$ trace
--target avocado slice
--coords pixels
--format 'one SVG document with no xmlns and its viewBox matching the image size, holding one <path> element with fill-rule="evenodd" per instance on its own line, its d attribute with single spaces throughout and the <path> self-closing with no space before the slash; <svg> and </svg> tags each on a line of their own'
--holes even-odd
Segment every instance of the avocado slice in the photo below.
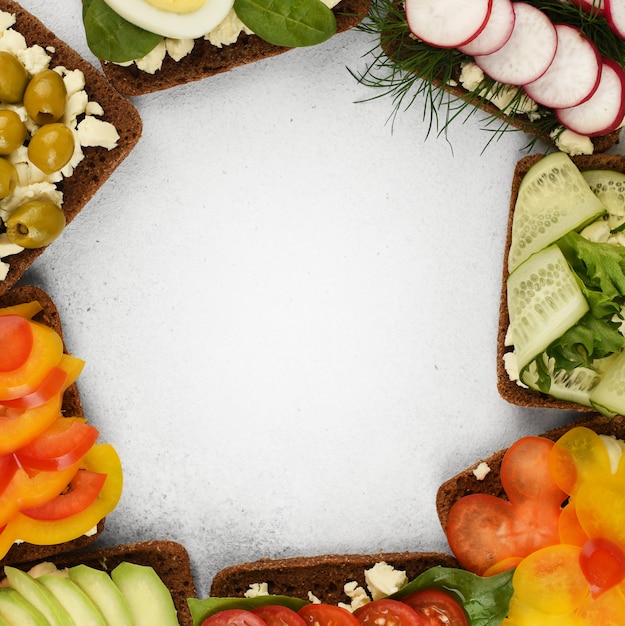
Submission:
<svg viewBox="0 0 625 626">
<path fill-rule="evenodd" d="M 9 626 L 48 626 L 48 622 L 41 612 L 23 597 L 15 590 L 9 587 L 4 587 L 0 589 L 0 615 Z"/>
<path fill-rule="evenodd" d="M 153 568 L 128 562 L 122 562 L 111 573 L 111 577 L 125 598 L 129 608 L 135 626 L 178 626 L 177 612 L 170 592 Z"/>
<path fill-rule="evenodd" d="M 17 568 L 5 566 L 4 571 L 10 587 L 16 591 L 32 605 L 41 612 L 51 626 L 75 626 L 75 625 L 69 614 L 52 593 L 48 589 L 29 574 Z"/>
<path fill-rule="evenodd" d="M 107 572 L 81 564 L 68 569 L 69 578 L 83 590 L 100 610 L 108 626 L 134 626 L 129 608 L 124 597 Z"/>
<path fill-rule="evenodd" d="M 49 574 L 40 576 L 38 579 L 45 587 L 49 589 L 58 600 L 65 608 L 77 626 L 108 626 L 102 614 L 95 604 L 79 586 L 67 577 L 62 575 Z"/>
</svg>

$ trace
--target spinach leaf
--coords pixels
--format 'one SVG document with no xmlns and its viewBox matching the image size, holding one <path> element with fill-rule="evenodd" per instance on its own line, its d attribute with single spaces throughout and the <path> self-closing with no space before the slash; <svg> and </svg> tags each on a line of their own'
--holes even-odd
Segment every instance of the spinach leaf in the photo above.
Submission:
<svg viewBox="0 0 625 626">
<path fill-rule="evenodd" d="M 134 60 L 143 57 L 153 49 L 164 37 L 147 31 L 132 24 L 124 19 L 107 6 L 104 0 L 85 0 L 83 4 L 83 19 L 88 46 L 93 53 L 100 59 L 120 63 Z"/>
<path fill-rule="evenodd" d="M 235 0 L 234 9 L 240 20 L 259 37 L 272 44 L 280 46 L 292 47 L 311 46 L 322 42 L 330 38 L 336 31 L 336 20 L 332 11 L 320 0 Z"/>
<path fill-rule="evenodd" d="M 396 593 L 389 597 L 396 599 L 402 599 L 420 590 L 435 587 L 442 588 L 453 593 L 460 601 L 469 617 L 471 626 L 499 626 L 508 613 L 511 598 L 513 593 L 512 581 L 513 569 L 490 577 L 482 577 L 461 569 L 438 566 L 427 570 Z"/>
<path fill-rule="evenodd" d="M 187 601 L 193 620 L 194 626 L 198 626 L 206 619 L 212 615 L 221 611 L 231 609 L 238 609 L 251 610 L 259 606 L 274 605 L 286 606 L 296 611 L 308 603 L 306 601 L 285 596 L 269 595 L 263 595 L 249 598 L 221 598 L 209 597 L 204 599 L 188 598 Z"/>
</svg>

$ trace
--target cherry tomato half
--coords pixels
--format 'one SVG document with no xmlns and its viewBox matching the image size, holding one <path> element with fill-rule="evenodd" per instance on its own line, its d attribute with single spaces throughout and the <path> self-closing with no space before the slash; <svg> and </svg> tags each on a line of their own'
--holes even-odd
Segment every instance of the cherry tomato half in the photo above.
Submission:
<svg viewBox="0 0 625 626">
<path fill-rule="evenodd" d="M 426 626 L 426 621 L 420 617 L 418 613 L 406 603 L 390 599 L 380 599 L 368 603 L 357 609 L 354 614 L 362 626 Z"/>
<path fill-rule="evenodd" d="M 450 594 L 441 589 L 435 588 L 431 588 L 419 591 L 403 599 L 403 601 L 414 610 L 424 620 L 421 622 L 427 626 L 469 626 L 469 620 L 461 604 Z"/>
<path fill-rule="evenodd" d="M 360 622 L 351 612 L 339 606 L 320 603 L 322 604 L 312 604 L 306 605 L 298 611 L 299 614 L 309 626 L 359 626 Z"/>
<path fill-rule="evenodd" d="M 267 626 L 262 618 L 250 611 L 242 609 L 226 609 L 211 616 L 202 622 L 201 626 Z"/>
<path fill-rule="evenodd" d="M 304 626 L 307 624 L 299 614 L 288 607 L 279 605 L 268 605 L 254 608 L 252 612 L 260 617 L 269 626 Z"/>
</svg>

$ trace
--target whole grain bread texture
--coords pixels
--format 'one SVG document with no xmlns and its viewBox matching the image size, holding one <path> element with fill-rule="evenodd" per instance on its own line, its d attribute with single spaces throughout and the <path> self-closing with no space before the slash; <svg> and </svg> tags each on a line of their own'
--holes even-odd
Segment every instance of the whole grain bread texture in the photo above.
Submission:
<svg viewBox="0 0 625 626">
<path fill-rule="evenodd" d="M 149 541 L 92 549 L 81 550 L 63 554 L 45 560 L 53 562 L 59 570 L 81 564 L 105 571 L 110 572 L 120 563 L 129 562 L 152 567 L 170 591 L 178 613 L 179 626 L 192 626 L 193 622 L 187 604 L 187 598 L 195 596 L 196 592 L 189 556 L 184 546 L 174 541 L 162 540 Z M 14 565 L 26 571 L 44 559 L 18 562 Z"/>
<path fill-rule="evenodd" d="M 281 559 L 264 559 L 230 566 L 217 573 L 213 579 L 210 591 L 210 597 L 242 597 L 254 583 L 267 583 L 270 594 L 288 596 L 308 600 L 310 592 L 323 603 L 336 604 L 340 602 L 350 603 L 350 598 L 344 593 L 344 584 L 354 581 L 366 589 L 364 572 L 382 561 L 397 569 L 405 571 L 409 581 L 434 566 L 459 567 L 455 558 L 445 553 L 433 552 L 381 552 L 373 554 L 335 554 L 315 556 L 304 556 Z"/>
<path fill-rule="evenodd" d="M 220 48 L 203 39 L 196 39 L 192 52 L 177 62 L 167 55 L 161 69 L 152 74 L 139 70 L 135 64 L 123 66 L 103 61 L 102 68 L 110 83 L 122 94 L 128 97 L 137 96 L 167 89 L 213 76 L 247 64 L 284 53 L 293 48 L 272 45 L 257 36 L 241 33 L 235 43 Z M 337 24 L 337 34 L 350 29 L 358 24 L 367 14 L 371 0 L 342 0 L 333 10 Z"/>
<path fill-rule="evenodd" d="M 549 134 L 539 130 L 526 114 L 507 115 L 486 99 L 474 96 L 459 83 L 461 68 L 459 63 L 452 68 L 451 82 L 444 82 L 440 80 L 431 81 L 433 86 L 444 91 L 452 96 L 473 106 L 496 118 L 495 122 L 488 126 L 488 131 L 495 135 L 500 134 L 503 127 L 508 126 L 523 132 L 534 139 L 538 139 L 549 145 L 554 145 L 554 140 Z M 389 20 L 388 32 L 382 32 L 381 39 L 381 45 L 384 52 L 391 61 L 402 62 L 409 53 L 408 49 L 402 45 L 400 40 L 393 36 L 392 29 L 405 22 L 405 11 L 401 2 L 395 2 L 395 11 Z M 620 128 L 604 135 L 599 135 L 591 138 L 595 154 L 604 152 L 620 142 Z M 410 40 L 407 30 L 406 40 Z"/>
<path fill-rule="evenodd" d="M 15 544 L 0 561 L 0 565 L 8 565 L 28 561 L 43 560 L 60 553 L 72 551 L 89 545 L 94 542 L 103 531 L 105 520 L 101 520 L 97 527 L 97 532 L 88 536 L 84 535 L 70 542 L 55 545 L 43 546 L 38 546 L 27 543 Z M 0 308 L 33 301 L 38 301 L 43 308 L 33 319 L 48 326 L 57 332 L 63 340 L 63 332 L 59 312 L 49 295 L 39 288 L 34 286 L 19 286 L 0 296 Z M 73 383 L 65 392 L 62 407 L 63 414 L 70 416 L 83 416 L 84 412 L 77 385 Z M 64 350 L 67 352 L 64 340 Z"/>
<path fill-rule="evenodd" d="M 505 492 L 501 484 L 500 473 L 501 463 L 507 449 L 503 449 L 496 452 L 487 458 L 479 460 L 471 467 L 450 478 L 439 487 L 436 498 L 437 513 L 443 530 L 446 530 L 449 513 L 454 503 L 464 496 L 476 493 L 492 495 L 507 500 Z M 620 439 L 625 439 L 625 418 L 619 416 L 612 418 L 608 418 L 598 415 L 583 416 L 571 423 L 545 432 L 541 436 L 555 441 L 574 427 L 580 426 L 589 428 L 598 434 L 613 436 Z M 473 472 L 481 462 L 486 463 L 490 471 L 484 478 L 478 479 Z"/>
<path fill-rule="evenodd" d="M 84 73 L 87 93 L 90 101 L 97 101 L 105 111 L 101 119 L 114 125 L 120 137 L 116 147 L 110 150 L 102 147 L 89 147 L 84 149 L 84 157 L 71 176 L 56 185 L 63 193 L 63 208 L 67 225 L 72 221 L 130 152 L 139 140 L 142 132 L 142 121 L 135 106 L 116 91 L 100 72 L 14 0 L 0 0 L 0 10 L 15 15 L 16 23 L 13 28 L 24 36 L 28 46 L 37 44 L 43 47 L 51 57 L 50 67 L 63 66 L 70 70 L 79 69 Z M 0 294 L 7 292 L 20 278 L 26 270 L 46 248 L 25 250 L 3 260 L 11 265 L 6 279 L 0 282 Z M 69 237 L 69 233 L 65 232 L 60 237 Z"/>
<path fill-rule="evenodd" d="M 545 155 L 536 154 L 522 158 L 516 165 L 512 180 L 510 198 L 509 215 L 507 225 L 506 240 L 503 257 L 502 283 L 497 336 L 497 386 L 500 396 L 509 403 L 524 407 L 558 409 L 583 413 L 595 413 L 595 409 L 591 407 L 557 399 L 537 391 L 522 387 L 510 379 L 506 371 L 504 363 L 504 354 L 513 350 L 512 346 L 506 346 L 505 341 L 509 323 L 509 314 L 507 302 L 508 255 L 511 243 L 514 211 L 521 181 L 530 168 Z M 580 170 L 605 169 L 625 173 L 625 155 L 595 154 L 584 156 L 572 156 L 572 160 Z"/>
</svg>

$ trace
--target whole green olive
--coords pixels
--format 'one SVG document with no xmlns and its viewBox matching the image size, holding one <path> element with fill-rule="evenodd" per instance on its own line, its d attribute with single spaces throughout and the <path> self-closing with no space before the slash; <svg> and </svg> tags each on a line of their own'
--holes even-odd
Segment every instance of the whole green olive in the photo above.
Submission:
<svg viewBox="0 0 625 626">
<path fill-rule="evenodd" d="M 39 125 L 47 124 L 58 121 L 64 115 L 67 99 L 67 89 L 61 76 L 55 70 L 47 69 L 36 73 L 29 82 L 25 90 L 23 98 L 24 105 L 29 116 Z"/>
<path fill-rule="evenodd" d="M 8 197 L 14 190 L 17 184 L 17 172 L 15 166 L 5 159 L 0 157 L 0 199 Z"/>
<path fill-rule="evenodd" d="M 13 243 L 26 248 L 40 248 L 48 245 L 62 233 L 66 223 L 65 216 L 60 206 L 50 201 L 44 200 L 31 200 L 21 205 L 13 211 L 5 222 L 7 238 Z"/>
<path fill-rule="evenodd" d="M 18 103 L 22 101 L 25 89 L 28 82 L 29 76 L 23 65 L 16 56 L 9 52 L 4 51 L 0 51 L 0 101 L 7 103 Z"/>
<path fill-rule="evenodd" d="M 73 154 L 75 143 L 74 136 L 71 130 L 63 124 L 58 122 L 41 126 L 33 135 L 29 143 L 27 153 L 30 161 L 46 174 L 51 174 L 60 170 L 69 162 Z"/>
<path fill-rule="evenodd" d="M 27 131 L 26 127 L 17 113 L 11 110 L 0 110 L 0 155 L 8 155 L 22 145 L 26 137 Z"/>
</svg>

